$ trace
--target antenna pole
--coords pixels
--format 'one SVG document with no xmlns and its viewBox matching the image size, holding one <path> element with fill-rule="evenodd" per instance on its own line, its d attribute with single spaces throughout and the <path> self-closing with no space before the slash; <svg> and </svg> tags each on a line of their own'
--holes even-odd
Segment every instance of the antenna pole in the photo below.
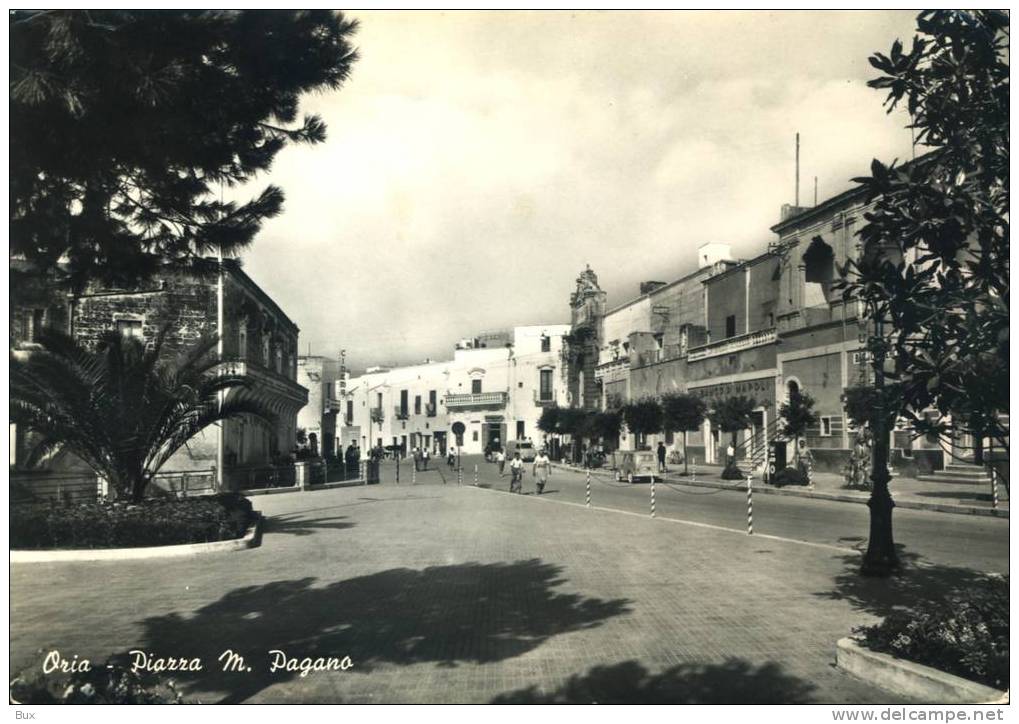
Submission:
<svg viewBox="0 0 1019 724">
<path fill-rule="evenodd" d="M 795 158 L 795 206 L 799 208 L 800 174 L 800 135 L 797 131 L 796 135 Z"/>
<path fill-rule="evenodd" d="M 816 208 L 818 201 L 818 179 L 816 175 L 814 178 L 814 205 Z"/>
</svg>

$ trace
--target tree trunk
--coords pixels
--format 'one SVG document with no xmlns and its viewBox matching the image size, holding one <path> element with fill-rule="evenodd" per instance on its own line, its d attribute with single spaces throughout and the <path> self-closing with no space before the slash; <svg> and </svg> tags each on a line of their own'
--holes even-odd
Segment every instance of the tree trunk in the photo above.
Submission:
<svg viewBox="0 0 1019 724">
<path fill-rule="evenodd" d="M 143 474 L 134 477 L 131 483 L 131 499 L 132 503 L 141 503 L 144 498 L 144 494 L 148 484 L 148 478 Z"/>
<path fill-rule="evenodd" d="M 892 512 L 894 505 L 888 486 L 890 476 L 888 470 L 889 446 L 887 421 L 879 410 L 875 416 L 876 428 L 874 436 L 871 478 L 872 490 L 868 505 L 870 512 L 870 532 L 867 550 L 864 557 L 861 573 L 866 576 L 886 576 L 898 569 L 899 565 L 893 537 Z"/>
<path fill-rule="evenodd" d="M 689 465 L 687 445 L 687 431 L 683 429 L 683 444 L 684 466 L 684 475 L 689 475 Z"/>
</svg>

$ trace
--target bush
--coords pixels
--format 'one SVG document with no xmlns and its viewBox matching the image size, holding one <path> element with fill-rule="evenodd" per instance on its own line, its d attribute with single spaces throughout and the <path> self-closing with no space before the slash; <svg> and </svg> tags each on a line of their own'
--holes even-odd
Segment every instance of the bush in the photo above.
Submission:
<svg viewBox="0 0 1019 724">
<path fill-rule="evenodd" d="M 734 463 L 730 463 L 725 468 L 721 476 L 724 480 L 744 480 L 746 477 L 742 470 Z"/>
<path fill-rule="evenodd" d="M 50 673 L 43 673 L 41 665 L 36 665 L 24 671 L 12 680 L 10 686 L 10 697 L 13 703 L 29 705 L 52 704 L 177 704 L 186 703 L 171 679 L 163 681 L 152 673 L 140 674 L 132 671 L 127 660 L 114 658 L 103 664 L 94 664 L 90 671 L 67 673 L 58 670 Z"/>
<path fill-rule="evenodd" d="M 769 482 L 776 487 L 781 487 L 785 485 L 798 485 L 805 486 L 809 484 L 809 481 L 805 471 L 800 468 L 788 467 L 779 471 L 771 478 Z"/>
<path fill-rule="evenodd" d="M 892 613 L 879 625 L 858 628 L 855 632 L 862 635 L 864 645 L 874 650 L 890 654 L 1002 690 L 1009 689 L 1009 593 L 1007 576 L 975 585 L 962 594 L 909 611 Z"/>
<path fill-rule="evenodd" d="M 150 499 L 138 504 L 121 503 L 43 504 L 18 505 L 13 507 L 11 515 L 10 546 L 14 549 L 39 549 L 60 548 L 83 549 L 156 546 L 208 542 L 240 538 L 255 517 L 250 501 L 236 492 L 188 499 Z"/>
</svg>

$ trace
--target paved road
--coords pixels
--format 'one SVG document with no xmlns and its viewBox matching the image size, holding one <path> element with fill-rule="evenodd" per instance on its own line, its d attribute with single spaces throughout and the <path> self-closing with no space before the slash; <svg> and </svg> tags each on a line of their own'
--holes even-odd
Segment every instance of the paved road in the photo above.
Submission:
<svg viewBox="0 0 1019 724">
<path fill-rule="evenodd" d="M 894 511 L 894 536 L 905 560 L 946 567 L 956 567 L 1007 574 L 1009 561 L 1008 520 L 995 518 L 903 509 Z M 869 511 L 865 505 L 794 497 L 761 494 L 753 497 L 754 530 L 756 534 L 773 535 L 846 549 L 865 548 L 869 529 Z M 683 520 L 746 531 L 747 504 L 745 486 L 731 492 L 671 484 L 656 484 L 656 517 Z M 650 513 L 650 487 L 647 483 L 631 485 L 616 482 L 606 473 L 592 475 L 592 505 L 643 514 Z M 585 504 L 585 474 L 556 468 L 543 496 L 550 500 Z M 509 491 L 509 475 L 500 478 L 496 467 L 479 457 L 464 457 L 464 483 L 474 484 L 474 465 L 478 467 L 480 486 Z M 524 486 L 525 493 L 534 494 L 534 479 L 528 465 Z M 420 482 L 440 482 L 439 472 L 420 473 Z M 409 482 L 411 464 L 404 463 L 401 475 L 402 485 Z M 456 481 L 454 473 L 442 467 L 442 475 L 453 485 Z M 390 463 L 383 475 L 386 480 L 393 480 L 394 464 Z"/>
</svg>

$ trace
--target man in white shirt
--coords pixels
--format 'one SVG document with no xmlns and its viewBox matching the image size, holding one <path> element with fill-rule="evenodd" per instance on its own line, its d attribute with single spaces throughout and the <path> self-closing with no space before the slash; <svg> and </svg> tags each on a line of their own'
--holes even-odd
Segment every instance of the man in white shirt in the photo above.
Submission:
<svg viewBox="0 0 1019 724">
<path fill-rule="evenodd" d="M 544 488 L 550 474 L 551 465 L 550 460 L 544 448 L 542 448 L 536 458 L 533 465 L 532 473 L 536 478 L 536 491 L 538 495 L 542 494 Z"/>
<path fill-rule="evenodd" d="M 522 493 L 522 476 L 524 468 L 524 464 L 520 457 L 520 453 L 518 451 L 510 463 L 511 475 L 511 481 L 510 492 Z"/>
<path fill-rule="evenodd" d="M 496 461 L 498 466 L 500 477 L 504 477 L 504 471 L 506 462 L 506 458 L 505 451 L 500 448 L 496 455 Z"/>
</svg>

